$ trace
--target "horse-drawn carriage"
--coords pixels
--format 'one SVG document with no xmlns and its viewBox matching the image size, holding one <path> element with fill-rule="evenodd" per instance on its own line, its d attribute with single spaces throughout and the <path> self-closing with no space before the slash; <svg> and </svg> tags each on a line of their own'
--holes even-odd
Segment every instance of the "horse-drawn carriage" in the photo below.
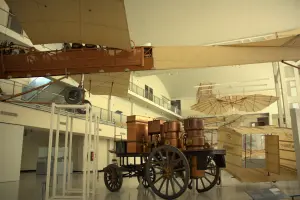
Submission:
<svg viewBox="0 0 300 200">
<path fill-rule="evenodd" d="M 119 160 L 111 164 L 104 168 L 104 181 L 107 189 L 113 192 L 119 191 L 122 186 L 123 178 L 128 177 L 137 177 L 140 183 L 146 188 L 150 187 L 157 196 L 166 199 L 172 199 L 177 198 L 186 191 L 187 188 L 192 189 L 194 179 L 196 189 L 199 193 L 207 191 L 214 187 L 220 180 L 220 169 L 225 167 L 225 149 L 214 149 L 205 141 L 204 132 L 204 120 L 197 118 L 188 118 L 184 120 L 184 131 L 183 133 L 180 121 L 171 121 L 165 122 L 161 120 L 154 120 L 152 121 L 147 118 L 135 116 L 129 116 L 127 119 L 127 141 L 119 140 L 115 140 L 115 149 L 113 152 Z"/>
</svg>

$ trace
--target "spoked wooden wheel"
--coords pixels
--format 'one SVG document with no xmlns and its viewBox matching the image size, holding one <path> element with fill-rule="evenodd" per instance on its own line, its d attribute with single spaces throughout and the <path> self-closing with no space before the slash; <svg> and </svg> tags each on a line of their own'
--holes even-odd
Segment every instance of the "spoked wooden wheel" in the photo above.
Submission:
<svg viewBox="0 0 300 200">
<path fill-rule="evenodd" d="M 146 178 L 146 173 L 145 168 L 143 168 L 141 174 L 137 177 L 139 182 L 142 182 L 142 185 L 145 187 L 143 188 L 148 188 L 149 186 L 148 182 Z M 154 181 L 156 177 L 155 176 L 154 169 L 152 166 L 149 170 L 149 175 L 152 182 Z"/>
<path fill-rule="evenodd" d="M 162 198 L 167 199 L 175 199 L 177 198 L 186 191 L 189 181 L 190 174 L 190 170 L 188 161 L 183 153 L 178 149 L 172 146 L 165 145 L 154 149 L 150 154 L 148 158 L 148 161 L 146 165 L 146 178 L 151 188 L 155 194 Z M 151 179 L 150 167 L 154 169 L 155 178 L 153 182 Z"/>
<path fill-rule="evenodd" d="M 114 164 L 109 164 L 104 170 L 104 182 L 108 190 L 112 191 L 110 192 L 115 192 L 120 190 L 121 186 L 122 186 L 123 180 L 122 172 L 120 171 L 118 166 Z"/>
<path fill-rule="evenodd" d="M 196 190 L 200 193 L 205 192 L 213 188 L 217 183 L 219 179 L 220 175 L 220 169 L 216 164 L 212 157 L 208 155 L 207 160 L 207 168 L 205 171 L 205 176 L 203 177 L 198 178 L 196 181 Z"/>
</svg>

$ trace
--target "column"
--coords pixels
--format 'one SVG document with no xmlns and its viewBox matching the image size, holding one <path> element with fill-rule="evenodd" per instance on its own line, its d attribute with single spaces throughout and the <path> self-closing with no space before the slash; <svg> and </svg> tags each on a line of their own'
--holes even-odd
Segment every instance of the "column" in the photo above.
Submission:
<svg viewBox="0 0 300 200">
<path fill-rule="evenodd" d="M 130 101 L 131 105 L 131 115 L 134 115 L 134 105 L 133 101 Z"/>
<path fill-rule="evenodd" d="M 294 144 L 296 159 L 296 168 L 298 172 L 300 171 L 300 135 L 299 137 L 300 131 L 300 109 L 298 109 L 292 108 L 290 111 L 291 115 L 291 119 L 293 134 Z M 297 172 L 298 180 L 299 182 L 300 180 L 300 173 L 298 173 Z"/>
<path fill-rule="evenodd" d="M 279 71 L 281 83 L 281 87 L 282 95 L 283 105 L 285 116 L 286 127 L 289 128 L 291 128 L 291 121 L 289 105 L 288 96 L 287 88 L 286 83 L 285 76 L 286 78 L 285 73 L 284 66 L 280 66 L 279 64 L 278 72 Z"/>
<path fill-rule="evenodd" d="M 23 126 L 0 123 L 0 158 L 1 162 L 0 167 L 0 183 L 3 182 L 19 181 L 20 179 L 20 172 L 22 152 L 23 142 L 24 127 Z"/>
<path fill-rule="evenodd" d="M 271 64 L 273 65 L 273 69 L 274 79 L 275 85 L 276 97 L 278 97 L 277 105 L 278 109 L 278 115 L 279 123 L 279 127 L 283 127 L 284 125 L 283 117 L 284 115 L 282 105 L 282 97 L 280 87 L 281 84 L 280 83 L 279 66 L 279 64 L 274 62 Z"/>
</svg>

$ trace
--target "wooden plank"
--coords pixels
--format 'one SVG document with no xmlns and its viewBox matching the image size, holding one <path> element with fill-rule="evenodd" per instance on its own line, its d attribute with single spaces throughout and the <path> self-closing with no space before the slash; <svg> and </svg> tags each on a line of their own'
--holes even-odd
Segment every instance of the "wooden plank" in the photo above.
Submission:
<svg viewBox="0 0 300 200">
<path fill-rule="evenodd" d="M 227 153 L 232 153 L 236 155 L 242 155 L 242 147 L 237 145 L 233 145 L 228 143 L 220 142 L 218 142 L 218 145 L 220 145 L 219 148 L 223 148 L 225 149 Z"/>
<path fill-rule="evenodd" d="M 279 136 L 275 135 L 266 135 L 265 137 L 265 141 L 266 159 L 266 169 L 270 172 L 277 174 L 280 174 L 280 167 L 279 148 Z"/>
<path fill-rule="evenodd" d="M 242 168 L 228 163 L 226 168 L 225 170 L 231 174 L 237 179 L 242 182 L 250 182 L 255 183 L 262 182 L 281 181 L 296 180 L 297 178 L 296 172 L 289 170 L 285 168 L 280 168 L 281 175 L 271 173 L 270 175 L 266 170 L 262 169 L 258 169 Z"/>
<path fill-rule="evenodd" d="M 295 160 L 296 162 L 296 156 L 294 151 L 279 150 L 281 151 L 279 151 L 280 155 L 280 158 L 291 160 Z"/>
<path fill-rule="evenodd" d="M 242 167 L 242 156 L 237 155 L 233 154 L 227 152 L 226 155 L 226 163 L 229 163 L 237 166 Z"/>
<path fill-rule="evenodd" d="M 295 151 L 294 146 L 294 142 L 292 141 L 279 141 L 279 149 L 282 150 L 286 150 Z"/>
<path fill-rule="evenodd" d="M 228 143 L 233 144 L 237 144 L 241 145 L 242 139 L 241 135 L 233 131 L 234 132 L 231 132 L 219 131 L 218 140 L 222 141 L 226 141 Z"/>
<path fill-rule="evenodd" d="M 296 171 L 296 161 L 292 160 L 290 160 L 280 159 L 280 165 L 283 166 L 287 167 Z"/>
</svg>

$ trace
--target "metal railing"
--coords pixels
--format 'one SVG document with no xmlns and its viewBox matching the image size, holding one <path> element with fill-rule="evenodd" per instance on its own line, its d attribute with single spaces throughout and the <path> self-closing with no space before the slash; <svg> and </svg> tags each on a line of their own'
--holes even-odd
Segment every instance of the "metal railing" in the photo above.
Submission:
<svg viewBox="0 0 300 200">
<path fill-rule="evenodd" d="M 10 29 L 15 32 L 23 36 L 23 37 L 27 37 L 25 33 L 24 35 L 24 30 L 23 30 L 21 25 L 18 21 L 18 20 L 15 15 L 7 10 L 0 8 L 0 25 Z"/>
<path fill-rule="evenodd" d="M 65 104 L 64 96 L 62 94 L 58 94 L 50 93 L 46 95 L 54 97 L 52 99 L 38 98 L 48 92 L 47 89 L 40 89 L 44 91 L 40 92 L 37 92 L 35 97 L 35 101 L 42 102 L 49 102 L 49 104 L 40 104 L 33 102 L 24 101 L 21 95 L 14 100 L 18 100 L 18 102 L 9 102 L 16 105 L 25 107 L 37 110 L 48 112 L 50 113 L 51 109 L 51 102 L 59 103 L 63 103 Z M 97 106 L 93 106 L 93 112 L 95 113 L 99 113 L 101 123 L 111 125 L 114 123 L 119 127 L 126 127 L 126 124 L 127 116 L 122 114 L 115 113 L 114 111 L 110 111 L 104 108 L 99 107 Z M 30 86 L 23 84 L 13 80 L 0 80 L 0 87 L 3 93 L 1 95 L 0 93 L 0 97 L 3 97 L 12 95 L 16 94 L 20 92 L 26 87 L 27 91 L 29 87 L 34 88 Z M 70 110 L 66 109 L 62 111 L 64 115 L 67 115 L 67 113 L 70 113 Z M 76 118 L 83 119 L 82 115 L 78 114 L 75 114 Z"/>
<path fill-rule="evenodd" d="M 164 99 L 160 98 L 155 95 L 149 93 L 147 94 L 144 89 L 137 85 L 131 82 L 129 88 L 129 90 L 140 96 L 145 98 L 153 102 L 157 105 L 158 105 L 175 113 L 176 114 L 181 115 L 181 110 L 176 107 L 171 105 L 171 104 L 164 101 L 162 100 Z"/>
</svg>

